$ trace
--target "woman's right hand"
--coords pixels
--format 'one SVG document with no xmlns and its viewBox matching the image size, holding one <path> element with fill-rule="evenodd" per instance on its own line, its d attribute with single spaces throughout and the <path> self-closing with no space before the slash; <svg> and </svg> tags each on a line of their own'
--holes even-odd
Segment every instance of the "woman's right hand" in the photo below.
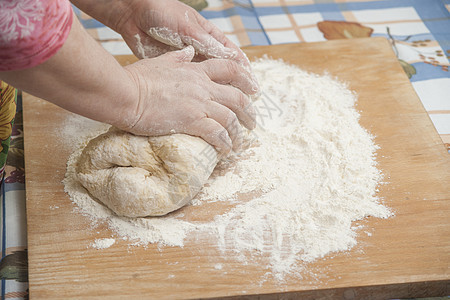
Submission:
<svg viewBox="0 0 450 300">
<path fill-rule="evenodd" d="M 255 127 L 255 111 L 252 105 L 249 95 L 254 94 L 258 89 L 250 74 L 235 61 L 223 59 L 212 59 L 197 63 L 191 62 L 195 54 L 194 48 L 190 46 L 182 50 L 170 52 L 156 58 L 144 59 L 125 67 L 134 85 L 136 103 L 135 107 L 130 107 L 123 122 L 114 125 L 133 134 L 153 136 L 175 133 L 183 133 L 200 137 L 212 145 L 221 153 L 225 154 L 239 146 L 241 138 L 241 124 L 250 130 Z"/>
</svg>

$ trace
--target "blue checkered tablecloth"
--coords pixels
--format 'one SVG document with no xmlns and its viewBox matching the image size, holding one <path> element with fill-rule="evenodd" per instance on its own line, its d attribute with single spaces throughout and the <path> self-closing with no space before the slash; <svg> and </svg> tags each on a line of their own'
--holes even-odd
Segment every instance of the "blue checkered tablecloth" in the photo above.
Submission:
<svg viewBox="0 0 450 300">
<path fill-rule="evenodd" d="M 449 150 L 450 146 L 450 74 L 449 69 L 450 43 L 450 0 L 384 0 L 378 1 L 354 0 L 203 0 L 208 6 L 200 13 L 219 27 L 233 41 L 239 46 L 266 45 L 286 43 L 315 42 L 333 39 L 381 36 L 390 40 L 399 60 L 443 141 Z M 1 235 L 2 259 L 0 263 L 1 289 L 1 299 L 24 299 L 28 297 L 27 285 L 25 192 L 23 153 L 22 107 L 19 96 L 18 109 L 5 176 L 1 186 L 0 221 Z M 76 13 L 85 28 L 107 51 L 114 55 L 132 54 L 120 35 L 90 17 L 74 7 Z"/>
</svg>

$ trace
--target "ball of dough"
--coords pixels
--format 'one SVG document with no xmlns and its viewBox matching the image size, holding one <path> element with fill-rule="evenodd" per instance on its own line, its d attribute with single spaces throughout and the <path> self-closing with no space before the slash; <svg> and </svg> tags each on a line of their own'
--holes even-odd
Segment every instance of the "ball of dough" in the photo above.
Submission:
<svg viewBox="0 0 450 300">
<path fill-rule="evenodd" d="M 161 216 L 173 211 L 187 204 L 200 190 L 213 171 L 218 161 L 218 154 L 213 147 L 200 138 L 182 134 L 154 137 L 138 136 L 116 129 L 111 130 L 91 140 L 84 149 L 78 161 L 76 169 L 78 180 L 89 192 L 93 196 L 120 216 L 134 217 Z"/>
</svg>

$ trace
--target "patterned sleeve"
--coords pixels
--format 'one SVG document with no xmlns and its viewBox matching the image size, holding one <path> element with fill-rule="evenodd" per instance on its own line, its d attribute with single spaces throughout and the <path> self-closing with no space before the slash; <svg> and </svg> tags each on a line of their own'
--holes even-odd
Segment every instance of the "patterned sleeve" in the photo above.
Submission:
<svg viewBox="0 0 450 300">
<path fill-rule="evenodd" d="M 69 0 L 0 0 L 0 71 L 19 70 L 33 67 L 42 63 L 51 57 L 61 48 L 68 36 L 72 23 L 72 8 Z"/>
</svg>

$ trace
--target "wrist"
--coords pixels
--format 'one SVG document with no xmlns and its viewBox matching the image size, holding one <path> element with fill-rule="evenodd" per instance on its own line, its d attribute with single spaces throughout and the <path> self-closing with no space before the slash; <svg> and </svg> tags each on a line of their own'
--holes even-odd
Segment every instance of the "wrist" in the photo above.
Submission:
<svg viewBox="0 0 450 300">
<path fill-rule="evenodd" d="M 132 4 L 133 0 L 71 0 L 71 2 L 81 10 L 95 19 L 114 30 L 120 33 L 120 31 L 124 25 L 131 18 L 132 10 Z"/>
<path fill-rule="evenodd" d="M 110 15 L 108 20 L 108 24 L 104 24 L 117 32 L 122 35 L 126 34 L 127 31 L 130 24 L 134 24 L 134 21 L 130 22 L 133 17 L 134 7 L 134 0 L 113 0 L 113 7 L 111 10 Z M 105 6 L 105 8 L 109 9 L 109 1 Z"/>
<path fill-rule="evenodd" d="M 134 127 L 140 118 L 140 100 L 143 95 L 140 82 L 139 76 L 130 70 L 126 67 L 122 67 L 123 75 L 122 86 L 120 95 L 113 95 L 117 98 L 117 102 L 121 104 L 113 114 L 115 118 L 108 122 L 112 125 L 120 129 L 127 131 L 132 132 Z"/>
</svg>

